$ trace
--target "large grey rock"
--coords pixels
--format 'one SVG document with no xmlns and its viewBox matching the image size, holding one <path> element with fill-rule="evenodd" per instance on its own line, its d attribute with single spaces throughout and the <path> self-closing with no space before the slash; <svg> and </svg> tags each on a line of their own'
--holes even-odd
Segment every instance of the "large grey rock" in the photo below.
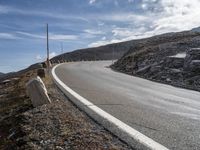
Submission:
<svg viewBox="0 0 200 150">
<path fill-rule="evenodd" d="M 187 51 L 185 60 L 184 65 L 184 70 L 189 71 L 195 71 L 195 72 L 199 70 L 200 72 L 200 48 L 194 48 L 190 49 Z"/>
<path fill-rule="evenodd" d="M 165 67 L 174 68 L 178 69 L 179 68 L 183 68 L 184 64 L 184 58 L 178 57 L 167 57 L 164 64 Z"/>
<path fill-rule="evenodd" d="M 45 86 L 43 82 L 39 76 L 36 77 L 36 78 L 29 81 L 26 86 L 27 88 L 27 92 L 31 99 L 32 103 L 34 107 L 41 106 L 41 105 L 51 103 L 51 101 L 47 93 L 46 87 Z"/>
</svg>

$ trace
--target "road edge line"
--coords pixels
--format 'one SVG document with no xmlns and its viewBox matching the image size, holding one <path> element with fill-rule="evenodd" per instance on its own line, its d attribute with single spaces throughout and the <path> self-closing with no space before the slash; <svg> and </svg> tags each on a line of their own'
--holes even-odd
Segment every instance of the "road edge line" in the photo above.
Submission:
<svg viewBox="0 0 200 150">
<path fill-rule="evenodd" d="M 67 95 L 71 101 L 75 104 L 82 110 L 95 120 L 102 125 L 111 132 L 125 142 L 134 148 L 141 149 L 160 150 L 169 150 L 169 149 L 150 138 L 131 127 L 103 110 L 92 103 L 74 91 L 65 84 L 59 79 L 55 73 L 55 69 L 62 64 L 59 64 L 53 67 L 51 72 L 53 79 L 57 86 L 61 89 L 63 93 Z"/>
</svg>

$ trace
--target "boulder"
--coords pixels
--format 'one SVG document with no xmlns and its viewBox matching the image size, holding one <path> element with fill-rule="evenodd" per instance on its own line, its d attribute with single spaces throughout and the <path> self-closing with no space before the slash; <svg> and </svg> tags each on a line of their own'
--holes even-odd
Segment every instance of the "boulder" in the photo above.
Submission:
<svg viewBox="0 0 200 150">
<path fill-rule="evenodd" d="M 139 74 L 144 74 L 148 72 L 151 68 L 151 66 L 149 65 L 147 66 L 146 66 L 137 70 L 136 73 Z"/>
<path fill-rule="evenodd" d="M 191 72 L 196 71 L 194 72 L 199 71 L 200 71 L 200 48 L 194 48 L 190 49 L 187 51 L 185 60 L 184 65 L 184 70 L 189 71 L 193 71 Z"/>
<path fill-rule="evenodd" d="M 184 58 L 178 57 L 168 57 L 165 59 L 165 63 L 163 63 L 164 66 L 170 68 L 175 68 L 176 69 L 183 68 L 184 64 Z"/>
<path fill-rule="evenodd" d="M 26 86 L 27 90 L 27 94 L 30 96 L 32 103 L 34 107 L 41 106 L 41 105 L 51 103 L 51 101 L 47 93 L 46 87 L 45 86 L 43 82 L 39 76 L 37 76 L 37 77 L 29 81 Z"/>
</svg>

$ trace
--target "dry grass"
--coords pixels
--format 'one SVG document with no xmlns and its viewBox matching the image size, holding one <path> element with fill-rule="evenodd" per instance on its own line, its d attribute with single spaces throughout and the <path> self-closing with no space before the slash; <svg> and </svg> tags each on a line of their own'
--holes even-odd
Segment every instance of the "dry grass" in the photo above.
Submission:
<svg viewBox="0 0 200 150">
<path fill-rule="evenodd" d="M 26 94 L 25 85 L 32 76 L 35 76 L 37 70 L 33 70 L 28 72 L 27 73 L 20 76 L 15 79 L 9 79 L 12 80 L 8 83 L 0 86 L 1 95 L 0 100 L 0 145 L 0 149 L 6 149 L 7 145 L 14 147 L 16 146 L 11 137 L 9 137 L 13 134 L 15 134 L 15 136 L 20 136 L 17 134 L 22 134 L 18 132 L 18 129 L 20 120 L 19 115 L 28 110 L 32 109 L 32 107 L 31 102 L 29 98 Z"/>
</svg>

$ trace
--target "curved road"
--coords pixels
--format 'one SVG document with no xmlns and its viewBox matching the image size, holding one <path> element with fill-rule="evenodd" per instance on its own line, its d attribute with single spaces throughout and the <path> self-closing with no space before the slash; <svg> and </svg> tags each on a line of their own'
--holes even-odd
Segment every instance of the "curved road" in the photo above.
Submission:
<svg viewBox="0 0 200 150">
<path fill-rule="evenodd" d="M 149 137 L 170 149 L 183 150 L 200 150 L 200 92 L 193 91 L 174 87 L 167 85 L 157 83 L 143 79 L 112 71 L 108 66 L 111 64 L 111 61 L 98 61 L 96 62 L 78 62 L 63 64 L 56 68 L 55 73 L 62 81 L 76 92 L 110 114 Z"/>
</svg>

